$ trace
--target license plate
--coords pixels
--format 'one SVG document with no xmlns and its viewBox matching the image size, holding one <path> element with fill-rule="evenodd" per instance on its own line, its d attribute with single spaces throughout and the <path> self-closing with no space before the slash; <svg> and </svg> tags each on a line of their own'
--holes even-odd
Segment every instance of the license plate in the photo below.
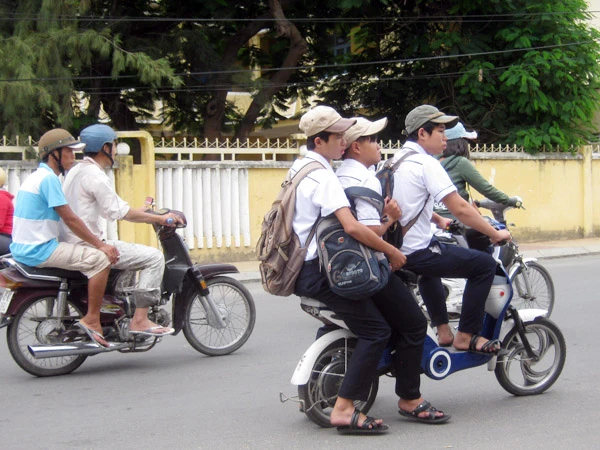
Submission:
<svg viewBox="0 0 600 450">
<path fill-rule="evenodd" d="M 0 287 L 0 314 L 4 314 L 7 311 L 14 293 L 12 290 Z"/>
</svg>

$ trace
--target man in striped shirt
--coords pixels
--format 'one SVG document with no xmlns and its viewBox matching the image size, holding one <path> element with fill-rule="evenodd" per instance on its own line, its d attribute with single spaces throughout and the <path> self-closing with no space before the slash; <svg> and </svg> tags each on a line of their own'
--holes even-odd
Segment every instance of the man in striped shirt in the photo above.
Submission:
<svg viewBox="0 0 600 450">
<path fill-rule="evenodd" d="M 88 277 L 88 312 L 77 324 L 98 346 L 108 347 L 109 343 L 103 338 L 99 314 L 111 264 L 117 263 L 119 257 L 117 249 L 97 238 L 67 204 L 58 175 L 63 174 L 71 168 L 75 161 L 74 150 L 83 148 L 85 145 L 74 138 L 67 130 L 55 129 L 47 132 L 40 139 L 38 152 L 41 162 L 37 170 L 26 179 L 17 193 L 14 217 L 13 234 L 13 241 L 10 247 L 13 258 L 18 262 L 26 265 L 38 267 L 53 267 L 70 270 L 78 270 Z M 92 246 L 76 245 L 58 241 L 60 219 L 77 235 Z"/>
</svg>

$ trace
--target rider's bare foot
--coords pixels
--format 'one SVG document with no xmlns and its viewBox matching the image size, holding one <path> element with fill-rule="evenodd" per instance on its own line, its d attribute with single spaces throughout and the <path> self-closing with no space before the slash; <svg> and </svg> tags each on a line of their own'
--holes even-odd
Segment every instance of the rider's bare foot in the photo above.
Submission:
<svg viewBox="0 0 600 450">
<path fill-rule="evenodd" d="M 418 407 L 425 402 L 425 398 L 421 397 L 413 400 L 408 400 L 400 399 L 398 403 L 398 408 L 403 411 L 409 413 L 413 411 Z M 425 410 L 416 415 L 422 419 L 428 419 L 432 420 L 430 416 L 431 412 L 429 410 Z M 435 412 L 435 419 L 442 419 L 445 415 L 442 411 L 438 411 L 433 408 Z"/>
<path fill-rule="evenodd" d="M 448 347 L 452 345 L 454 340 L 454 336 L 452 332 L 451 328 L 448 323 L 444 324 L 441 324 L 437 326 L 438 345 Z"/>
</svg>

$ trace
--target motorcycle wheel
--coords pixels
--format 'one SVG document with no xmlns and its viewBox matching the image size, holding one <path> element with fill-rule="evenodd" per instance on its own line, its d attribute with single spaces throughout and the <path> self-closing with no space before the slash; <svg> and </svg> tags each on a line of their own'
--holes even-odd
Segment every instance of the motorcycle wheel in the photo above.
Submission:
<svg viewBox="0 0 600 450">
<path fill-rule="evenodd" d="M 555 297 L 553 282 L 549 272 L 541 265 L 533 261 L 525 263 L 528 270 L 525 271 L 522 266 L 515 272 L 511 278 L 511 282 L 513 287 L 513 297 L 511 303 L 516 309 L 543 309 L 548 311 L 545 317 L 549 317 L 553 309 Z M 531 289 L 528 291 L 525 277 L 527 277 Z"/>
<path fill-rule="evenodd" d="M 189 301 L 184 318 L 183 331 L 187 340 L 194 349 L 209 356 L 217 356 L 229 354 L 240 348 L 249 338 L 255 325 L 256 313 L 254 301 L 250 293 L 240 281 L 225 276 L 213 278 L 207 281 L 211 296 L 220 309 L 225 319 L 226 326 L 221 329 L 212 327 L 207 320 L 207 314 L 196 291 L 191 287 L 185 295 L 194 297 Z"/>
<path fill-rule="evenodd" d="M 526 336 L 536 356 L 533 360 L 528 355 L 516 327 L 511 330 L 505 338 L 501 347 L 509 352 L 499 356 L 495 370 L 496 377 L 501 386 L 508 392 L 516 396 L 533 395 L 541 394 L 553 385 L 560 375 L 564 366 L 566 358 L 566 345 L 562 332 L 552 321 L 543 317 L 539 317 L 532 321 L 524 323 Z"/>
<path fill-rule="evenodd" d="M 356 339 L 339 339 L 324 349 L 317 359 L 312 369 L 310 378 L 307 384 L 298 386 L 298 393 L 303 411 L 310 420 L 322 427 L 333 427 L 330 423 L 330 414 L 335 404 L 340 387 L 344 377 L 348 361 L 356 345 Z M 376 398 L 380 380 L 376 377 L 372 382 L 367 401 L 354 401 L 355 407 L 366 414 L 372 406 Z"/>
<path fill-rule="evenodd" d="M 62 321 L 57 320 L 57 301 L 55 297 L 43 297 L 31 300 L 22 307 L 8 327 L 7 334 L 7 342 L 10 353 L 17 364 L 25 371 L 35 376 L 44 377 L 68 374 L 75 370 L 86 360 L 87 356 L 80 355 L 50 358 L 35 359 L 28 349 L 28 345 L 61 343 L 64 331 L 83 316 L 80 309 L 68 299 L 66 303 Z"/>
</svg>

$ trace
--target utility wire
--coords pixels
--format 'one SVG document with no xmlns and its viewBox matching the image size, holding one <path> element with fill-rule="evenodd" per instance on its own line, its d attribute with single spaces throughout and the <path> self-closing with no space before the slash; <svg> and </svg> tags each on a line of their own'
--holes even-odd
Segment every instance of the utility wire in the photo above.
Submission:
<svg viewBox="0 0 600 450">
<path fill-rule="evenodd" d="M 252 18 L 237 18 L 233 17 L 219 18 L 204 18 L 148 16 L 125 16 L 117 17 L 113 16 L 77 15 L 66 15 L 46 16 L 21 13 L 9 13 L 0 18 L 0 21 L 16 21 L 20 20 L 43 21 L 76 21 L 99 22 L 172 22 L 225 23 L 238 22 L 245 23 L 270 21 L 271 22 L 286 21 L 302 23 L 382 23 L 411 22 L 425 23 L 454 22 L 458 20 L 462 22 L 504 22 L 522 18 L 541 18 L 547 20 L 553 20 L 554 16 L 593 15 L 600 13 L 600 11 L 589 11 L 534 12 L 526 12 L 495 14 L 466 14 L 412 17 L 408 16 L 352 17 L 348 18 L 340 17 L 296 17 L 276 18 L 272 17 Z"/>
<path fill-rule="evenodd" d="M 592 40 L 542 46 L 483 52 L 478 52 L 465 54 L 449 55 L 444 55 L 428 57 L 417 57 L 405 59 L 369 61 L 337 64 L 327 64 L 303 66 L 285 66 L 277 68 L 249 69 L 221 70 L 175 73 L 174 76 L 187 77 L 239 74 L 250 74 L 258 70 L 262 73 L 276 72 L 282 70 L 294 70 L 298 71 L 307 70 L 352 67 L 359 67 L 376 64 L 383 65 L 400 64 L 404 64 L 427 61 L 439 61 L 451 59 L 466 58 L 504 54 L 518 52 L 526 52 L 538 50 L 546 50 L 565 47 L 582 45 L 600 41 L 600 39 L 594 39 Z M 139 75 L 119 75 L 115 76 L 105 75 L 100 76 L 53 77 L 28 78 L 20 79 L 0 79 L 0 82 L 56 81 L 71 80 L 78 81 L 97 79 L 110 79 L 110 80 L 139 78 Z"/>
</svg>

